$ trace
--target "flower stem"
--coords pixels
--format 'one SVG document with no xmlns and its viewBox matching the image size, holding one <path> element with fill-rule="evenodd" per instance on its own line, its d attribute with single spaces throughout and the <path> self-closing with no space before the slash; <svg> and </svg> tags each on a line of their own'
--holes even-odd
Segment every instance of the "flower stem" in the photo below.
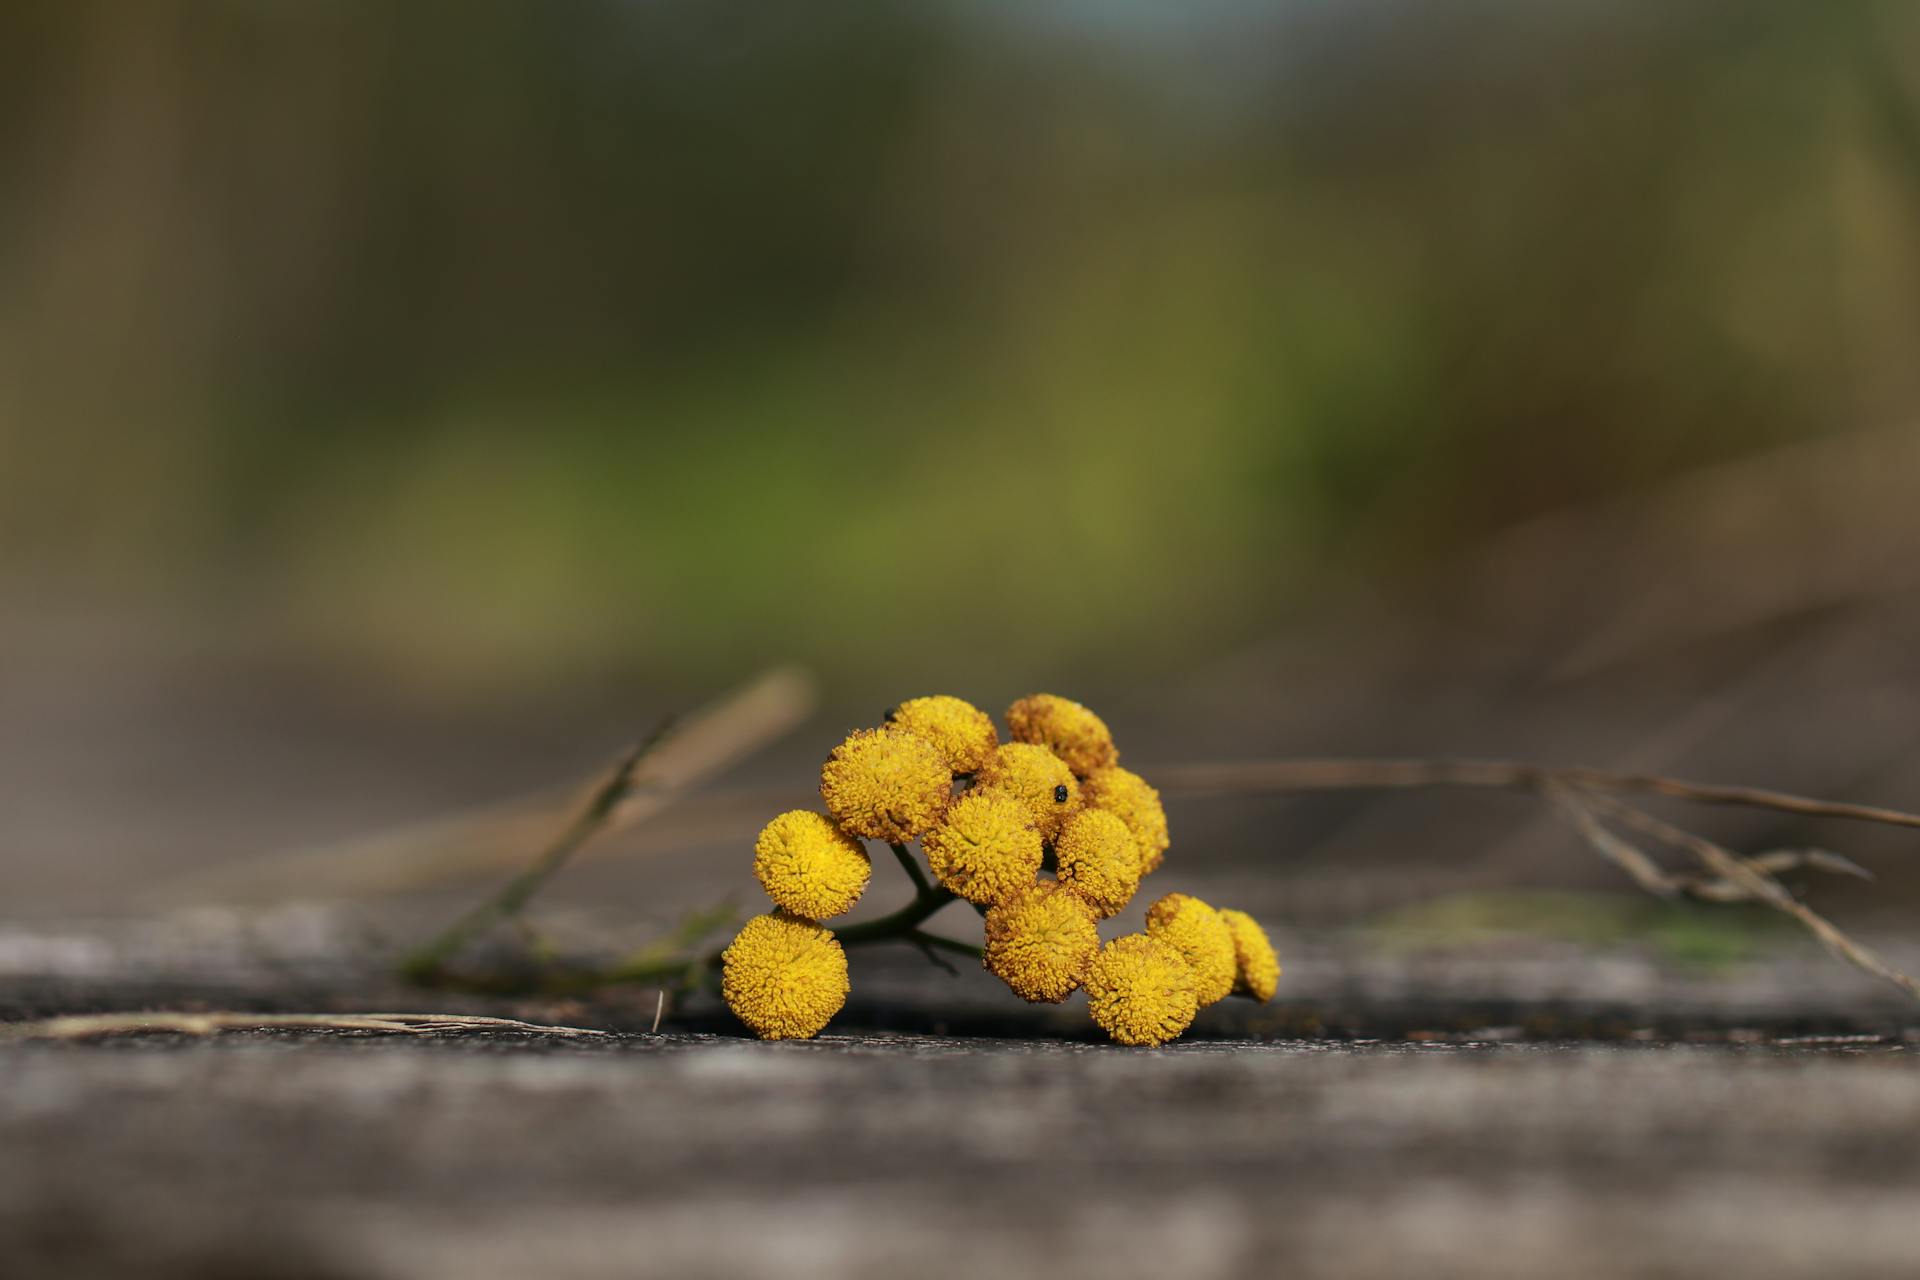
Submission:
<svg viewBox="0 0 1920 1280">
<path fill-rule="evenodd" d="M 724 948 L 703 954 L 666 956 L 645 954 L 599 969 L 562 969 L 531 973 L 454 973 L 439 967 L 412 976 L 424 985 L 502 995 L 515 994 L 577 995 L 614 985 L 663 985 L 674 991 L 690 991 L 713 979 L 722 966 Z M 900 909 L 873 920 L 835 930 L 835 938 L 848 948 L 903 941 L 930 953 L 939 950 L 980 958 L 980 948 L 924 931 L 918 926 L 957 898 L 951 891 L 930 883 Z"/>
<path fill-rule="evenodd" d="M 899 910 L 877 919 L 835 930 L 835 935 L 843 946 L 855 946 L 902 937 L 916 930 L 918 925 L 946 905 L 956 900 L 956 895 L 944 888 L 928 884 L 914 898 Z"/>
<path fill-rule="evenodd" d="M 931 892 L 933 887 L 920 867 L 918 862 L 901 842 L 891 842 L 889 846 L 914 884 L 917 893 L 924 894 Z"/>
<path fill-rule="evenodd" d="M 925 948 L 944 950 L 978 960 L 982 957 L 983 947 L 915 929 L 902 936 L 907 940 Z"/>
</svg>

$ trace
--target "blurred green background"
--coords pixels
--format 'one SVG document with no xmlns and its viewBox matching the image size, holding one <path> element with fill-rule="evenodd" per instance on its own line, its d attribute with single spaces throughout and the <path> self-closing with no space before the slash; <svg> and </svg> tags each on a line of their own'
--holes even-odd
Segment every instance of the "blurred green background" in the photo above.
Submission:
<svg viewBox="0 0 1920 1280">
<path fill-rule="evenodd" d="M 586 672 L 707 681 L 779 657 L 876 679 L 940 669 L 954 689 L 1001 667 L 1149 675 L 1237 649 L 1351 582 L 1405 583 L 1454 550 L 1519 519 L 1793 438 L 1902 419 L 1920 394 L 1920 11 L 1902 3 L 1310 0 L 1274 4 L 743 4 L 720 0 L 414 4 L 12 0 L 0 12 L 0 593 L 9 610 L 78 607 L 186 616 L 391 675 L 464 687 L 535 688 Z"/>
</svg>

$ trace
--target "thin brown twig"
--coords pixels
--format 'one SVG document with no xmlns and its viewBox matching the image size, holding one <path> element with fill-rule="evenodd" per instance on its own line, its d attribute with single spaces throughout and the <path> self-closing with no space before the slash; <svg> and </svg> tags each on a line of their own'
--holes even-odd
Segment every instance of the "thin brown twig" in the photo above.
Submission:
<svg viewBox="0 0 1920 1280">
<path fill-rule="evenodd" d="M 158 1032 L 208 1036 L 222 1031 L 283 1029 L 351 1031 L 384 1034 L 427 1034 L 465 1031 L 502 1030 L 562 1036 L 602 1037 L 606 1032 L 585 1028 L 536 1024 L 512 1019 L 474 1015 L 415 1013 L 313 1014 L 270 1014 L 219 1011 L 187 1013 L 151 1012 L 128 1014 L 72 1015 L 0 1026 L 0 1039 L 69 1040 Z"/>
<path fill-rule="evenodd" d="M 1681 891 L 1680 883 L 1637 847 L 1622 839 L 1600 822 L 1591 805 L 1581 796 L 1563 784 L 1554 783 L 1542 788 L 1542 793 L 1597 852 L 1620 867 L 1638 886 L 1657 897 L 1670 900 Z"/>
<path fill-rule="evenodd" d="M 1794 918 L 1840 958 L 1920 999 L 1920 981 L 1899 971 L 1872 950 L 1855 941 L 1827 919 L 1798 900 L 1766 870 L 1711 841 L 1623 803 L 1611 796 L 1593 795 L 1586 798 L 1618 822 L 1695 856 L 1710 872 L 1743 889 L 1748 896 Z"/>
<path fill-rule="evenodd" d="M 1844 875 L 1870 881 L 1876 879 L 1871 872 L 1841 855 L 1818 849 L 1800 850 L 1781 849 L 1755 854 L 1745 860 L 1755 867 L 1775 877 L 1789 871 L 1804 869 Z M 1721 877 L 1705 875 L 1683 879 L 1683 889 L 1690 897 L 1709 902 L 1737 902 L 1751 900 L 1745 889 Z"/>
<path fill-rule="evenodd" d="M 253 856 L 173 881 L 166 893 L 182 900 L 313 897 L 353 898 L 412 892 L 519 867 L 527 855 L 601 780 L 598 776 L 586 785 L 570 784 L 432 821 L 327 846 Z M 670 740 L 649 756 L 642 775 L 608 818 L 602 833 L 622 831 L 651 820 L 679 802 L 689 790 L 797 727 L 818 705 L 817 683 L 806 670 L 785 665 L 769 670 L 681 720 Z M 613 843 L 603 839 L 584 855 L 599 856 Z M 678 846 L 652 842 L 645 851 Z"/>
<path fill-rule="evenodd" d="M 1188 795 L 1266 794 L 1331 790 L 1405 789 L 1429 787 L 1473 787 L 1541 790 L 1555 783 L 1586 791 L 1651 794 L 1703 803 L 1753 807 L 1808 816 L 1853 820 L 1920 829 L 1920 813 L 1872 805 L 1828 801 L 1771 789 L 1694 782 L 1657 775 L 1613 772 L 1585 767 L 1559 767 L 1509 761 L 1437 758 L 1415 759 L 1325 759 L 1257 760 L 1165 766 L 1149 774 L 1162 791 Z"/>
<path fill-rule="evenodd" d="M 1485 761 L 1323 759 L 1170 764 L 1142 770 L 1164 795 L 1175 797 L 1458 786 L 1526 789 L 1551 778 L 1593 790 L 1634 791 L 1803 814 L 1920 827 L 1920 813 L 1863 805 L 1835 803 L 1769 790 L 1716 786 L 1647 775 Z M 182 896 L 365 896 L 402 892 L 469 876 L 490 866 L 508 867 L 561 821 L 551 793 L 422 828 L 404 830 L 329 849 L 258 859 L 178 884 Z M 763 821 L 754 815 L 817 804 L 818 792 L 804 787 L 729 787 L 684 794 L 684 776 L 655 781 L 649 766 L 649 784 L 622 805 L 608 825 L 608 832 L 625 830 L 652 811 L 677 807 L 635 840 L 598 842 L 582 856 L 651 855 L 752 835 Z M 790 727 L 794 712 L 783 703 L 782 718 L 758 726 L 768 733 Z M 762 741 L 741 737 L 741 753 Z M 683 728 L 670 752 L 677 757 Z"/>
<path fill-rule="evenodd" d="M 1712 873 L 1681 875 L 1666 871 L 1639 847 L 1622 839 L 1602 823 L 1594 811 L 1595 797 L 1555 782 L 1542 788 L 1542 792 L 1599 854 L 1618 865 L 1638 886 L 1657 897 L 1670 898 L 1682 894 L 1700 901 L 1730 903 L 1753 900 L 1749 887 Z M 1749 866 L 1769 876 L 1803 868 L 1871 880 L 1873 874 L 1846 857 L 1819 849 L 1781 849 L 1741 858 Z"/>
</svg>

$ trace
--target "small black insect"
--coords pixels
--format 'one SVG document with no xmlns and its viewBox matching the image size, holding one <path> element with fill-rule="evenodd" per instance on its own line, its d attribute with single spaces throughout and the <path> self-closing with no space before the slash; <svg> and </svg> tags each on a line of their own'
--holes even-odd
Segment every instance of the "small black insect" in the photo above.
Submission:
<svg viewBox="0 0 1920 1280">
<path fill-rule="evenodd" d="M 899 709 L 897 705 L 888 709 L 883 716 L 883 722 L 888 723 L 893 723 L 897 718 Z"/>
<path fill-rule="evenodd" d="M 1054 799 L 1056 803 L 1065 803 L 1068 799 L 1069 794 L 1068 789 L 1063 783 L 1055 787 L 1054 792 Z"/>
</svg>

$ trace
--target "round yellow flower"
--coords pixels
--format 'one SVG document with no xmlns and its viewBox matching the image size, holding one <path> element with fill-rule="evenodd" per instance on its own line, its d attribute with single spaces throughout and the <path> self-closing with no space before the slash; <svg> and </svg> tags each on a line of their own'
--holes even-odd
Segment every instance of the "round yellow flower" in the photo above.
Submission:
<svg viewBox="0 0 1920 1280">
<path fill-rule="evenodd" d="M 1043 842 L 1026 805 L 1006 790 L 980 786 L 955 799 L 942 822 L 921 837 L 929 868 L 940 884 L 973 904 L 989 905 L 1035 881 L 1044 859 Z"/>
<path fill-rule="evenodd" d="M 998 743 L 998 733 L 991 718 L 984 712 L 958 697 L 934 695 L 910 699 L 900 704 L 887 717 L 890 725 L 927 739 L 940 751 L 953 774 L 971 774 L 981 768 Z"/>
<path fill-rule="evenodd" d="M 754 873 L 773 902 L 794 916 L 817 921 L 845 913 L 857 902 L 870 880 L 871 864 L 865 847 L 822 814 L 798 809 L 780 815 L 764 827 L 755 844 Z"/>
<path fill-rule="evenodd" d="M 774 912 L 750 919 L 723 953 L 722 994 L 729 1008 L 761 1039 L 809 1039 L 818 1033 L 842 1007 L 850 989 L 846 956 L 833 932 L 813 922 Z"/>
<path fill-rule="evenodd" d="M 1054 881 L 1037 882 L 1001 900 L 986 914 L 983 964 L 1015 993 L 1030 1002 L 1059 1002 L 1080 985 L 1100 946 L 1093 911 L 1081 897 Z"/>
<path fill-rule="evenodd" d="M 1098 810 L 1083 810 L 1065 822 L 1055 846 L 1058 879 L 1086 900 L 1099 918 L 1108 918 L 1123 909 L 1138 890 L 1141 877 L 1141 858 L 1138 847 L 1124 822 L 1113 814 Z"/>
<path fill-rule="evenodd" d="M 1080 808 L 1079 784 L 1067 765 L 1045 747 L 1020 743 L 1009 743 L 998 746 L 977 777 L 983 785 L 997 787 L 1013 794 L 1024 804 L 1044 839 L 1051 840 L 1057 836 L 1064 820 Z"/>
<path fill-rule="evenodd" d="M 1118 938 L 1103 949 L 1089 968 L 1085 982 L 1091 1016 L 1115 1041 L 1131 1045 L 1158 1045 L 1176 1038 L 1190 1026 L 1198 1010 L 1193 970 L 1175 947 L 1149 936 L 1136 934 Z"/>
<path fill-rule="evenodd" d="M 1195 994 L 1201 1007 L 1213 1004 L 1231 993 L 1237 970 L 1233 936 L 1226 922 L 1206 903 L 1189 895 L 1172 893 L 1160 898 L 1147 910 L 1147 934 L 1174 947 L 1186 960 L 1194 972 Z"/>
<path fill-rule="evenodd" d="M 1045 746 L 1066 762 L 1074 774 L 1084 776 L 1096 769 L 1115 765 L 1119 756 L 1109 728 L 1096 714 L 1081 704 L 1052 694 L 1035 694 L 1011 704 L 1006 714 L 1010 735 L 1014 741 Z"/>
<path fill-rule="evenodd" d="M 829 811 L 845 830 L 856 837 L 901 842 L 915 838 L 938 822 L 951 800 L 951 774 L 941 753 L 924 738 L 893 728 L 856 731 L 834 750 L 822 769 L 821 794 Z"/>
<path fill-rule="evenodd" d="M 1140 848 L 1143 861 L 1143 875 L 1159 869 L 1170 842 L 1166 817 L 1158 792 L 1137 774 L 1117 766 L 1094 770 L 1084 779 L 1083 793 L 1086 806 L 1111 812 L 1125 822 Z"/>
<path fill-rule="evenodd" d="M 1270 1001 L 1276 990 L 1281 968 L 1276 952 L 1265 932 L 1251 916 L 1244 912 L 1231 909 L 1219 909 L 1217 913 L 1226 924 L 1232 936 L 1236 957 L 1236 976 L 1233 993 L 1247 995 L 1261 1002 Z"/>
</svg>

